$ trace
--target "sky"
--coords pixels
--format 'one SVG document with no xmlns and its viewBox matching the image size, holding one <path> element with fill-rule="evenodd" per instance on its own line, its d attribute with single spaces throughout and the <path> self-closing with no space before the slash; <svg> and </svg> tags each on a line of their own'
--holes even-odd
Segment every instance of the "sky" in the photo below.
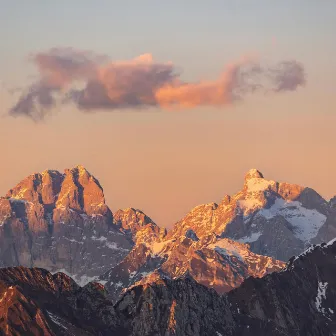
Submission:
<svg viewBox="0 0 336 336">
<path fill-rule="evenodd" d="M 63 170 L 81 164 L 97 177 L 104 189 L 107 203 L 113 209 L 132 207 L 141 209 L 160 225 L 169 227 L 197 204 L 220 201 L 225 194 L 233 194 L 242 188 L 244 175 L 250 168 L 257 168 L 268 178 L 312 187 L 327 199 L 336 194 L 335 166 L 336 162 L 336 47 L 334 42 L 336 27 L 336 2 L 306 0 L 290 1 L 244 0 L 174 1 L 116 1 L 62 0 L 51 2 L 39 1 L 0 0 L 0 141 L 2 148 L 0 195 L 4 194 L 27 175 L 47 169 Z"/>
</svg>

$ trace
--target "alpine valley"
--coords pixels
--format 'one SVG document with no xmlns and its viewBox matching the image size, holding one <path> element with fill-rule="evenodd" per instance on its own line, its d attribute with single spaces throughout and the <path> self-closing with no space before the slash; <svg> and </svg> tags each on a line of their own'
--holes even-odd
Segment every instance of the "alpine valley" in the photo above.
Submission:
<svg viewBox="0 0 336 336">
<path fill-rule="evenodd" d="M 257 169 L 251 169 L 245 176 L 242 189 L 234 195 L 225 195 L 220 202 L 200 205 L 193 209 L 167 231 L 140 210 L 132 208 L 112 212 L 106 204 L 101 184 L 82 165 L 62 172 L 50 170 L 28 176 L 0 199 L 0 335 L 182 335 L 204 336 L 246 335 L 336 335 L 336 281 L 334 276 L 336 269 L 336 196 L 328 202 L 312 189 L 293 184 L 268 180 Z"/>
</svg>

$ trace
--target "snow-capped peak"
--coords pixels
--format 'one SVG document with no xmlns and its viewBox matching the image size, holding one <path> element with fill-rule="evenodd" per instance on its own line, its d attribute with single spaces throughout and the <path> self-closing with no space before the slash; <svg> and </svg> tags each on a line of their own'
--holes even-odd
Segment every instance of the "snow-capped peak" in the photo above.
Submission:
<svg viewBox="0 0 336 336">
<path fill-rule="evenodd" d="M 258 170 L 254 168 L 252 169 L 251 169 L 246 173 L 245 177 L 245 181 L 247 181 L 253 178 L 264 178 L 263 174 Z"/>
</svg>

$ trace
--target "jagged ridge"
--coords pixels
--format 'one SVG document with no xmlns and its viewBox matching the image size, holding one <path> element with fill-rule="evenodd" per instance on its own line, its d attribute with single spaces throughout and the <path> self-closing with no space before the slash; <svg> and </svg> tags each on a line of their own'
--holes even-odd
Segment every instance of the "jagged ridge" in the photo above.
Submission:
<svg viewBox="0 0 336 336">
<path fill-rule="evenodd" d="M 0 270 L 0 284 L 1 316 L 0 331 L 10 336 L 24 333 L 34 335 L 121 335 L 144 336 L 157 335 L 168 336 L 172 335 L 181 336 L 246 335 L 319 336 L 332 335 L 336 332 L 335 303 L 336 240 L 326 244 L 322 244 L 291 260 L 282 272 L 269 274 L 260 279 L 250 278 L 244 281 L 240 287 L 222 296 L 218 295 L 215 291 L 197 283 L 189 274 L 182 278 L 174 280 L 161 278 L 160 282 L 136 286 L 126 292 L 114 306 L 105 296 L 104 287 L 94 282 L 82 288 L 77 286 L 70 278 L 63 274 L 52 275 L 47 271 L 39 269 L 13 268 Z"/>
</svg>

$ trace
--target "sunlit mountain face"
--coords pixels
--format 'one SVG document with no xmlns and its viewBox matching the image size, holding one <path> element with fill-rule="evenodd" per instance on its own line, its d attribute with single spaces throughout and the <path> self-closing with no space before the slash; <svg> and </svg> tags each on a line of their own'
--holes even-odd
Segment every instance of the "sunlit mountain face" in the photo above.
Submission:
<svg viewBox="0 0 336 336">
<path fill-rule="evenodd" d="M 281 270 L 289 258 L 302 252 L 311 245 L 332 239 L 335 231 L 336 213 L 333 200 L 328 202 L 312 189 L 293 184 L 268 180 L 255 168 L 246 173 L 241 191 L 231 196 L 225 195 L 219 204 L 213 203 L 197 206 L 188 213 L 169 230 L 159 226 L 147 215 L 140 210 L 132 208 L 112 212 L 105 203 L 104 193 L 99 181 L 82 166 L 77 166 L 62 173 L 50 170 L 29 175 L 0 199 L 0 214 L 1 266 L 6 267 L 19 266 L 44 268 L 53 273 L 62 272 L 70 276 L 82 286 L 96 280 L 106 287 L 110 299 L 116 302 L 127 289 L 137 285 L 154 283 L 163 279 L 177 279 L 188 274 L 199 283 L 213 289 L 222 294 L 239 286 L 247 277 L 262 277 L 269 273 Z"/>
</svg>

